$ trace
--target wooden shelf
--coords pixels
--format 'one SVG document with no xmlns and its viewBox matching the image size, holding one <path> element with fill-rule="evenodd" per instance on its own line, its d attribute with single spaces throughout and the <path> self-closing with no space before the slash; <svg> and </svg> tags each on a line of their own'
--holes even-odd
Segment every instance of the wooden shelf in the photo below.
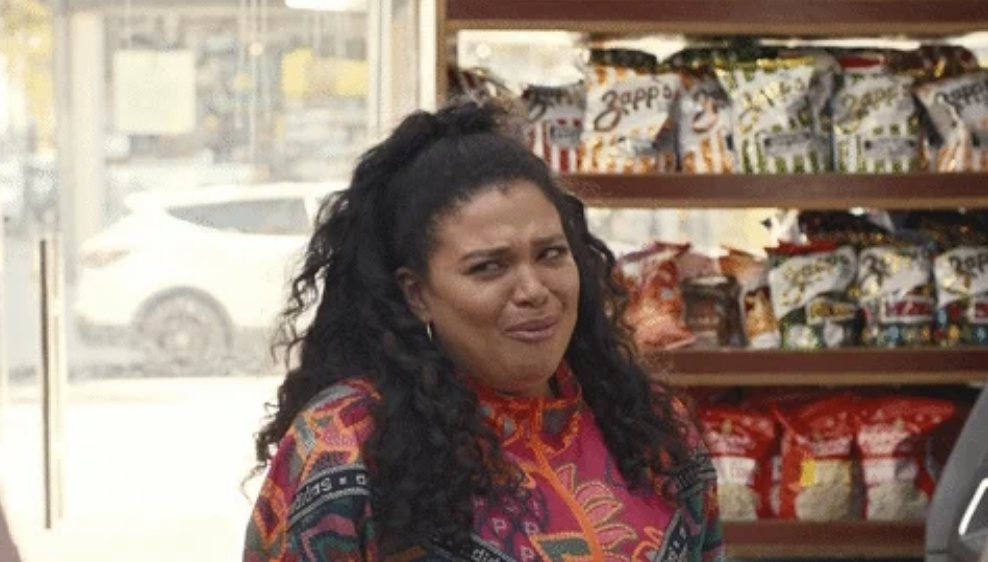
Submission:
<svg viewBox="0 0 988 562">
<path fill-rule="evenodd" d="M 545 29 L 608 33 L 655 33 L 729 35 L 788 35 L 815 36 L 904 34 L 917 36 L 950 35 L 988 29 L 988 4 L 979 0 L 832 0 L 804 2 L 789 0 L 538 0 L 447 0 L 445 7 L 445 29 L 451 31 L 469 29 Z"/>
<path fill-rule="evenodd" d="M 836 523 L 814 523 L 790 521 L 759 521 L 747 523 L 725 523 L 725 539 L 729 556 L 733 558 L 776 558 L 788 560 L 803 558 L 907 558 L 923 556 L 925 531 L 923 524 L 911 523 L 884 523 L 862 522 Z"/>
<path fill-rule="evenodd" d="M 655 175 L 568 175 L 561 178 L 564 185 L 591 205 L 598 206 L 722 208 L 787 207 L 806 209 L 837 209 L 855 207 L 871 207 L 889 209 L 907 209 L 914 208 L 939 209 L 988 207 L 988 174 L 971 173 L 955 174 L 887 174 L 743 175 L 689 175 L 677 174 Z"/>
<path fill-rule="evenodd" d="M 655 352 L 647 355 L 645 361 L 651 373 L 673 384 L 683 386 L 798 386 L 926 385 L 980 383 L 988 382 L 988 348 L 980 349 L 927 349 L 919 350 L 897 349 L 848 349 L 813 352 L 791 351 L 754 351 L 736 350 Z"/>
</svg>

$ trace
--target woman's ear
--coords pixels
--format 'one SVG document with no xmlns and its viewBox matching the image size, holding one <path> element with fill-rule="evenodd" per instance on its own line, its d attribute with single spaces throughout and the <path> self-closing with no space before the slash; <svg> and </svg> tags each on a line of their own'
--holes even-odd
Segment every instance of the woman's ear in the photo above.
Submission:
<svg viewBox="0 0 988 562">
<path fill-rule="evenodd" d="M 411 310 L 423 323 L 427 324 L 431 322 L 424 284 L 420 277 L 410 269 L 402 267 L 396 273 L 396 279 L 401 289 L 407 304 Z"/>
</svg>

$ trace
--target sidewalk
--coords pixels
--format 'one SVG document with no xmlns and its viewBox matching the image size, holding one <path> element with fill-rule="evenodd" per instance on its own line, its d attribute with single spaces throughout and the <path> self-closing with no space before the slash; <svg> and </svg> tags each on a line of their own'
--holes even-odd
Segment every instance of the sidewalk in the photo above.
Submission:
<svg viewBox="0 0 988 562">
<path fill-rule="evenodd" d="M 183 380 L 127 380 L 88 382 L 71 386 L 65 418 L 64 470 L 65 518 L 52 532 L 42 530 L 43 496 L 40 407 L 30 386 L 17 388 L 9 409 L 3 417 L 4 438 L 0 446 L 0 476 L 13 531 L 25 562 L 140 562 L 189 561 L 219 562 L 239 560 L 243 532 L 252 503 L 241 493 L 240 484 L 253 466 L 252 436 L 263 413 L 263 402 L 270 399 L 279 381 L 273 377 Z"/>
</svg>

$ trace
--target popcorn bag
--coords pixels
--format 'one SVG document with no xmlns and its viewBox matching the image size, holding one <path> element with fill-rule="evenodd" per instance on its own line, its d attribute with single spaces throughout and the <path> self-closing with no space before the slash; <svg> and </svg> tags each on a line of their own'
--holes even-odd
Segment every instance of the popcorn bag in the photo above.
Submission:
<svg viewBox="0 0 988 562">
<path fill-rule="evenodd" d="M 921 85 L 916 90 L 916 95 L 924 106 L 936 132 L 941 141 L 937 149 L 934 168 L 939 172 L 978 172 L 988 170 L 988 71 L 978 71 L 967 74 Z"/>
<path fill-rule="evenodd" d="M 819 522 L 856 520 L 860 518 L 860 494 L 854 459 L 854 442 L 857 426 L 855 415 L 856 400 L 848 395 L 836 395 L 787 412 L 776 409 L 777 416 L 784 429 L 782 444 L 782 480 L 780 518 Z"/>
<path fill-rule="evenodd" d="M 832 100 L 836 171 L 850 173 L 905 173 L 919 171 L 921 166 L 921 128 L 916 105 L 912 94 L 913 78 L 906 74 L 892 74 L 881 61 L 862 57 L 845 57 L 840 60 L 844 68 L 843 83 Z"/>
<path fill-rule="evenodd" d="M 757 174 L 814 173 L 824 171 L 828 168 L 827 155 L 820 152 L 810 96 L 810 85 L 815 69 L 815 61 L 809 57 L 785 59 L 759 59 L 751 62 L 717 63 L 716 74 L 734 104 L 734 146 L 743 173 Z"/>
<path fill-rule="evenodd" d="M 730 174 L 735 172 L 736 165 L 733 147 L 732 133 L 733 127 L 731 101 L 715 76 L 707 72 L 699 71 L 683 71 L 682 76 L 684 93 L 680 99 L 677 117 L 678 143 L 682 172 L 690 174 Z"/>
<path fill-rule="evenodd" d="M 647 174 L 661 172 L 676 172 L 677 166 L 673 111 L 682 87 L 680 76 L 673 72 L 659 72 L 655 57 L 640 52 L 625 50 L 593 50 L 591 55 L 587 78 L 587 105 L 584 123 L 584 133 L 580 158 L 582 171 L 596 173 Z"/>
<path fill-rule="evenodd" d="M 935 468 L 931 467 L 930 436 L 955 415 L 955 406 L 947 401 L 915 397 L 883 397 L 866 401 L 862 409 L 857 441 L 861 454 L 862 473 L 866 491 L 865 502 L 865 519 L 876 521 L 923 520 L 935 487 Z"/>
<path fill-rule="evenodd" d="M 861 337 L 861 345 L 869 347 L 918 347 L 932 344 L 936 304 L 933 281 L 931 256 L 924 247 L 900 244 L 877 246 L 864 249 L 860 254 L 857 281 L 859 300 L 864 320 Z"/>
<path fill-rule="evenodd" d="M 772 473 L 770 465 L 776 442 L 776 424 L 772 417 L 738 407 L 718 405 L 705 407 L 700 414 L 705 439 L 718 474 L 718 493 L 721 516 L 726 520 L 753 520 L 772 517 L 771 498 Z"/>
<path fill-rule="evenodd" d="M 522 98 L 527 110 L 527 123 L 526 140 L 530 149 L 556 172 L 569 173 L 580 171 L 579 150 L 586 107 L 586 89 L 581 83 L 559 87 L 529 86 L 523 91 Z"/>
</svg>

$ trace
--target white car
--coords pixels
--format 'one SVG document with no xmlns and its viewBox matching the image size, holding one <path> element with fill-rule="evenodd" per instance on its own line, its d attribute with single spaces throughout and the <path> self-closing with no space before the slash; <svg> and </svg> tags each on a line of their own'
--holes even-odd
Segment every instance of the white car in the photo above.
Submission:
<svg viewBox="0 0 988 562">
<path fill-rule="evenodd" d="M 127 198 L 128 214 L 81 246 L 75 317 L 81 336 L 91 342 L 137 343 L 145 352 L 145 359 L 153 371 L 163 368 L 182 374 L 200 374 L 218 368 L 218 361 L 237 353 L 235 344 L 245 335 L 269 335 L 278 315 L 286 303 L 288 283 L 301 258 L 322 198 L 345 187 L 341 184 L 269 184 L 261 186 L 222 186 L 172 192 L 144 193 Z"/>
</svg>

